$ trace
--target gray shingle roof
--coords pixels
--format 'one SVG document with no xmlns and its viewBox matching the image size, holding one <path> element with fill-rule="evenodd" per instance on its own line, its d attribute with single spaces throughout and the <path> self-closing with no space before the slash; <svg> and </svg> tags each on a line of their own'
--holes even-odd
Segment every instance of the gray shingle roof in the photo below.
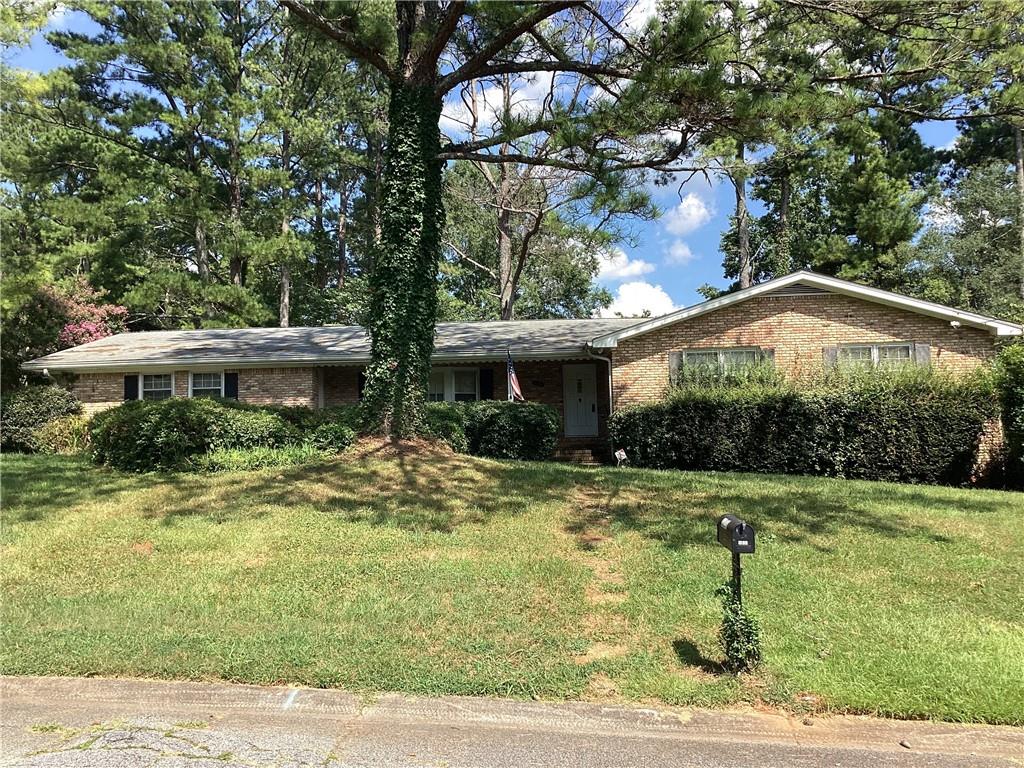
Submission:
<svg viewBox="0 0 1024 768">
<path fill-rule="evenodd" d="M 101 370 L 130 370 L 137 367 L 223 366 L 265 365 L 338 364 L 367 362 L 370 356 L 369 337 L 361 326 L 326 326 L 319 327 L 223 329 L 123 333 L 42 357 L 25 364 L 25 369 L 75 372 Z M 434 361 L 503 359 L 508 348 L 516 359 L 585 357 L 584 347 L 594 338 L 623 329 L 642 319 L 591 319 L 440 323 L 436 330 Z"/>
</svg>

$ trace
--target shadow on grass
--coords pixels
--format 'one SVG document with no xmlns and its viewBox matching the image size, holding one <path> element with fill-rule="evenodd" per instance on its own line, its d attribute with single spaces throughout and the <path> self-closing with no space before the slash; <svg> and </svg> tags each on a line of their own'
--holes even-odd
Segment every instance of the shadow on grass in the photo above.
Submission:
<svg viewBox="0 0 1024 768">
<path fill-rule="evenodd" d="M 127 474 L 93 466 L 85 456 L 53 456 L 4 454 L 2 469 L 2 503 L 5 517 L 11 522 L 35 522 L 54 517 L 77 505 L 110 500 L 113 495 L 159 483 L 160 479 Z"/>
<path fill-rule="evenodd" d="M 402 452 L 384 456 L 371 451 L 358 456 L 346 456 L 324 463 L 242 475 L 222 476 L 213 475 L 177 476 L 165 482 L 181 491 L 151 513 L 170 525 L 178 518 L 200 515 L 222 521 L 235 516 L 258 517 L 277 507 L 309 506 L 321 513 L 350 521 L 423 532 L 452 533 L 458 526 L 483 523 L 495 517 L 519 515 L 537 505 L 564 500 L 573 483 L 559 467 L 483 461 L 455 454 Z"/>
<path fill-rule="evenodd" d="M 672 646 L 674 652 L 679 661 L 686 666 L 693 667 L 709 674 L 719 675 L 727 672 L 723 664 L 704 656 L 696 645 L 688 639 L 681 638 L 673 641 Z"/>
<path fill-rule="evenodd" d="M 756 529 L 781 541 L 801 543 L 825 551 L 834 548 L 836 538 L 845 531 L 858 530 L 893 539 L 914 538 L 938 545 L 953 541 L 930 524 L 929 514 L 957 512 L 967 505 L 972 514 L 1006 514 L 1011 499 L 971 496 L 968 501 L 946 498 L 947 488 L 921 489 L 917 487 L 805 477 L 758 476 L 731 474 L 655 472 L 636 473 L 604 470 L 595 476 L 595 489 L 587 495 L 588 507 L 570 518 L 565 531 L 578 536 L 599 521 L 612 521 L 621 529 L 631 530 L 674 549 L 696 545 L 715 546 L 714 522 L 721 514 L 735 514 L 753 523 Z"/>
</svg>

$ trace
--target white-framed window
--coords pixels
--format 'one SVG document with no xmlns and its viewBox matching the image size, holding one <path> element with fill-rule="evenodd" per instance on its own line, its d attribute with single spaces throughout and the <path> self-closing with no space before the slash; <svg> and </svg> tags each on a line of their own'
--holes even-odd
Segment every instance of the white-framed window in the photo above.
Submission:
<svg viewBox="0 0 1024 768">
<path fill-rule="evenodd" d="M 174 378 L 172 373 L 164 374 L 140 374 L 139 398 L 143 400 L 160 400 L 167 399 L 173 396 L 174 386 Z"/>
<path fill-rule="evenodd" d="M 224 397 L 224 377 L 222 372 L 194 372 L 190 374 L 189 397 Z"/>
<path fill-rule="evenodd" d="M 685 350 L 677 353 L 677 365 L 688 368 L 722 372 L 750 366 L 765 362 L 773 362 L 772 352 L 755 347 L 743 348 L 697 349 Z"/>
<path fill-rule="evenodd" d="M 480 398 L 479 385 L 479 368 L 432 368 L 429 378 L 428 391 L 428 400 L 436 402 L 475 401 Z"/>
<path fill-rule="evenodd" d="M 837 360 L 843 365 L 873 367 L 892 367 L 908 365 L 914 362 L 913 346 L 909 341 L 898 343 L 868 344 L 855 344 L 840 346 L 837 351 Z"/>
</svg>

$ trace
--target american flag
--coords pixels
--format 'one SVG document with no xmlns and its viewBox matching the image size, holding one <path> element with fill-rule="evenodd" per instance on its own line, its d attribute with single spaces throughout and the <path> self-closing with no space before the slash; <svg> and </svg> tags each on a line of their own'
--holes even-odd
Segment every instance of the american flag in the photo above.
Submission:
<svg viewBox="0 0 1024 768">
<path fill-rule="evenodd" d="M 508 395 L 509 401 L 525 401 L 515 370 L 510 350 L 507 353 Z"/>
</svg>

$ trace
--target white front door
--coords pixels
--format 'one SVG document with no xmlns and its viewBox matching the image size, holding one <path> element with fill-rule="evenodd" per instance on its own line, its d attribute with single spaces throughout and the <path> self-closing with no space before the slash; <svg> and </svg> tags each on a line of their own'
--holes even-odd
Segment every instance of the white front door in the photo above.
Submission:
<svg viewBox="0 0 1024 768">
<path fill-rule="evenodd" d="M 592 363 L 584 364 L 567 364 L 563 366 L 565 434 L 567 437 L 598 436 L 597 390 L 596 383 L 596 366 Z"/>
</svg>

